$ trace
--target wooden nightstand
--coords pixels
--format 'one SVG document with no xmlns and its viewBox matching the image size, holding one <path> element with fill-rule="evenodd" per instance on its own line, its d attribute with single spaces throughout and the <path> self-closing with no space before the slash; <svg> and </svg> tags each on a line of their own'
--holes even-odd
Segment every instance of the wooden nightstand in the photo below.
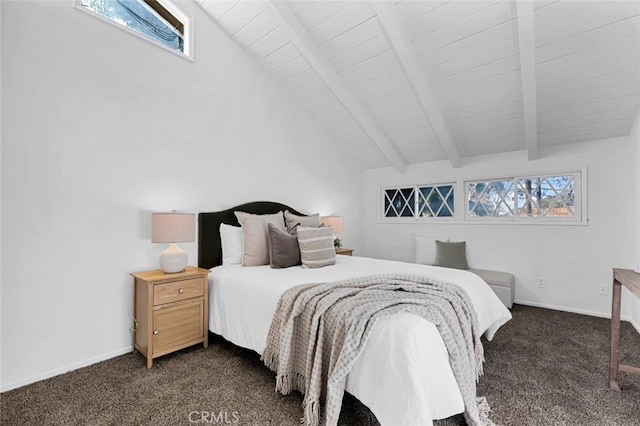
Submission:
<svg viewBox="0 0 640 426">
<path fill-rule="evenodd" d="M 343 248 L 337 248 L 336 250 L 336 254 L 341 255 L 353 256 L 352 255 L 353 251 L 354 251 L 353 249 Z"/>
<path fill-rule="evenodd" d="M 194 267 L 187 267 L 184 272 L 169 274 L 157 270 L 133 273 L 134 281 L 134 348 L 147 357 L 147 368 L 151 368 L 155 358 L 198 343 L 203 343 L 204 347 L 208 346 L 208 270 Z"/>
</svg>

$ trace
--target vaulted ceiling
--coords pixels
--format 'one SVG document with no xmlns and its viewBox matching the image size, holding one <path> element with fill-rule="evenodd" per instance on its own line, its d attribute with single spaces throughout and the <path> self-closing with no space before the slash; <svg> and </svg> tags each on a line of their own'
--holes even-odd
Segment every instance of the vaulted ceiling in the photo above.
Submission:
<svg viewBox="0 0 640 426">
<path fill-rule="evenodd" d="M 472 156 L 523 150 L 529 159 L 538 159 L 541 148 L 628 135 L 640 105 L 640 1 L 577 1 L 573 0 L 505 1 L 464 0 L 344 1 L 257 1 L 195 0 L 245 52 L 273 76 L 280 86 L 325 129 L 326 133 L 359 160 L 365 168 L 392 166 L 401 172 L 414 163 L 447 160 L 456 168 Z"/>
</svg>

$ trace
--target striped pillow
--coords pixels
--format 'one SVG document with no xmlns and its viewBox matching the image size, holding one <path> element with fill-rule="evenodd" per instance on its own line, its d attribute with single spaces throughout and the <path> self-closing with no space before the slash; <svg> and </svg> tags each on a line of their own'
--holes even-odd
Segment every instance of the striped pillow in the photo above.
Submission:
<svg viewBox="0 0 640 426">
<path fill-rule="evenodd" d="M 303 268 L 318 268 L 335 264 L 336 262 L 336 254 L 333 241 L 334 239 L 331 227 L 311 227 L 297 226 L 298 241 Z"/>
</svg>

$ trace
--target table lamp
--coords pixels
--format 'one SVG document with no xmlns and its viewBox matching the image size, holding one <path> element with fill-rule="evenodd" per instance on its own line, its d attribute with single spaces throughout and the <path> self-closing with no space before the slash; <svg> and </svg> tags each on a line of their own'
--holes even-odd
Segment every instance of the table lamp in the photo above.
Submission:
<svg viewBox="0 0 640 426">
<path fill-rule="evenodd" d="M 152 243 L 169 243 L 169 247 L 162 252 L 159 260 L 161 269 L 166 273 L 175 273 L 182 272 L 187 264 L 189 255 L 176 244 L 182 242 L 191 242 L 195 240 L 195 214 L 189 213 L 176 213 L 175 211 L 170 213 L 152 213 Z"/>
<path fill-rule="evenodd" d="M 332 228 L 333 232 L 334 241 L 334 245 L 338 248 L 341 246 L 341 242 L 334 234 L 342 232 L 343 228 L 343 216 L 322 216 L 321 221 L 324 225 Z"/>
</svg>

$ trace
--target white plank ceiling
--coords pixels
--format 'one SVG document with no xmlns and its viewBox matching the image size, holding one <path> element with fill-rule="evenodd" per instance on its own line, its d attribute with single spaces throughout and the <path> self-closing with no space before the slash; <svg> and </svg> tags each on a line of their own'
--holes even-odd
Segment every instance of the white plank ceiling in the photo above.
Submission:
<svg viewBox="0 0 640 426">
<path fill-rule="evenodd" d="M 640 105 L 640 1 L 511 0 L 499 1 L 477 0 L 332 1 L 328 0 L 260 1 L 196 0 L 211 18 L 256 62 L 265 68 L 285 91 L 306 110 L 345 151 L 351 151 L 365 168 L 392 166 L 403 172 L 409 164 L 447 159 L 458 168 L 465 158 L 507 151 L 525 150 L 529 159 L 537 159 L 539 148 L 628 135 Z"/>
</svg>

